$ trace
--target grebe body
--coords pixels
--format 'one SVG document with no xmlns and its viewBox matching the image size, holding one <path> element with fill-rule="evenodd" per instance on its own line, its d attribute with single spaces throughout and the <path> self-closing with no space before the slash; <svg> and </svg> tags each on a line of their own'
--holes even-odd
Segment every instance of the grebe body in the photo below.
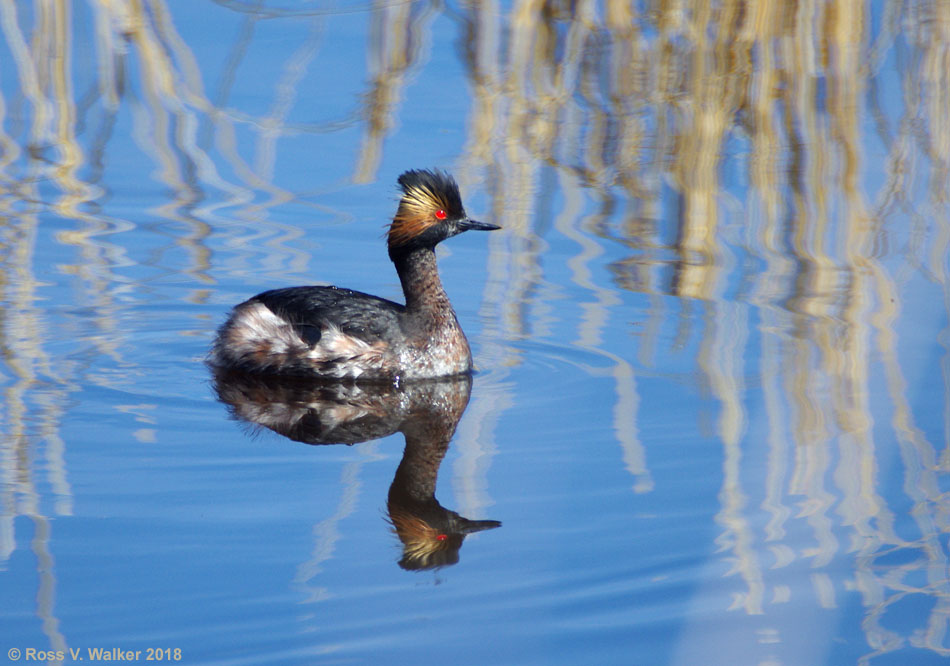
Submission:
<svg viewBox="0 0 950 666">
<path fill-rule="evenodd" d="M 398 180 L 403 195 L 387 235 L 389 255 L 396 267 L 406 300 L 404 305 L 357 291 L 335 287 L 288 287 L 264 292 L 235 307 L 219 331 L 208 361 L 216 368 L 244 372 L 360 380 L 395 381 L 452 376 L 472 371 L 471 351 L 438 274 L 434 248 L 440 241 L 468 230 L 494 230 L 500 227 L 470 219 L 465 213 L 455 180 L 441 171 L 415 170 L 403 173 Z"/>
</svg>

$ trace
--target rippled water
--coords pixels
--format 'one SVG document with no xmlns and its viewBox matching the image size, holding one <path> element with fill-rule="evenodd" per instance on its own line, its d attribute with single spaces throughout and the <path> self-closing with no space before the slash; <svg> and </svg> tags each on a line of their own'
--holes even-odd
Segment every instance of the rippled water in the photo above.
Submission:
<svg viewBox="0 0 950 666">
<path fill-rule="evenodd" d="M 0 653 L 24 661 L 48 650 L 93 661 L 92 648 L 136 650 L 184 663 L 729 664 L 938 664 L 950 657 L 950 235 L 949 14 L 943 3 L 515 3 L 52 3 L 38 0 L 0 5 Z M 201 360 L 230 306 L 267 287 L 330 282 L 399 300 L 399 285 L 380 238 L 396 203 L 395 177 L 404 169 L 433 166 L 453 171 L 472 216 L 503 225 L 505 231 L 454 238 L 440 249 L 442 277 L 476 353 L 474 380 L 373 391 L 211 377 Z"/>
</svg>

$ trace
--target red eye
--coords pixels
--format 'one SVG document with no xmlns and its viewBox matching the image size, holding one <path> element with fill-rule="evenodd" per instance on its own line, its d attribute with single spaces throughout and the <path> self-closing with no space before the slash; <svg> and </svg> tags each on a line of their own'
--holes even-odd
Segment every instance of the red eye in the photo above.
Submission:
<svg viewBox="0 0 950 666">
<path fill-rule="evenodd" d="M 448 538 L 446 534 L 440 534 L 436 536 L 436 540 L 439 541 L 444 541 Z M 444 211 L 438 211 L 441 212 L 444 216 Z"/>
<path fill-rule="evenodd" d="M 443 209 L 438 209 L 435 213 L 435 217 L 440 220 L 442 220 L 446 219 L 447 215 L 446 211 Z"/>
</svg>

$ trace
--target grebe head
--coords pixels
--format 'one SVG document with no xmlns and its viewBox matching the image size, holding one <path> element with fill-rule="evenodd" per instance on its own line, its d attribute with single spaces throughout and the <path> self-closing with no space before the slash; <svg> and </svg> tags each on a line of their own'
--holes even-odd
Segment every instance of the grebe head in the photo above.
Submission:
<svg viewBox="0 0 950 666">
<path fill-rule="evenodd" d="M 388 232 L 388 249 L 391 257 L 421 247 L 431 248 L 443 240 L 468 230 L 498 230 L 499 226 L 470 219 L 465 212 L 456 182 L 450 175 L 442 171 L 424 170 L 409 170 L 399 176 L 398 181 L 403 193 L 395 216 Z"/>
</svg>

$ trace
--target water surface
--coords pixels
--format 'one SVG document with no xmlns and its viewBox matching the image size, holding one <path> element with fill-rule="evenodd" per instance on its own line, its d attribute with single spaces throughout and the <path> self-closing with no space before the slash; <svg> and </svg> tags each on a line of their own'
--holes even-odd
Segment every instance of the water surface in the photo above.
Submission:
<svg viewBox="0 0 950 666">
<path fill-rule="evenodd" d="M 950 657 L 950 382 L 948 12 L 931 2 L 649 5 L 605 1 L 571 3 L 5 3 L 0 10 L 0 583 L 0 652 L 101 648 L 181 650 L 183 663 L 734 664 L 938 664 Z M 455 173 L 470 213 L 505 230 L 453 239 L 439 250 L 443 279 L 475 352 L 478 371 L 470 384 L 341 394 L 299 386 L 220 384 L 201 362 L 230 306 L 264 289 L 299 284 L 337 284 L 398 300 L 401 294 L 381 237 L 396 204 L 395 178 L 405 169 L 436 166 Z M 461 520 L 482 521 L 462 538 Z"/>
</svg>

